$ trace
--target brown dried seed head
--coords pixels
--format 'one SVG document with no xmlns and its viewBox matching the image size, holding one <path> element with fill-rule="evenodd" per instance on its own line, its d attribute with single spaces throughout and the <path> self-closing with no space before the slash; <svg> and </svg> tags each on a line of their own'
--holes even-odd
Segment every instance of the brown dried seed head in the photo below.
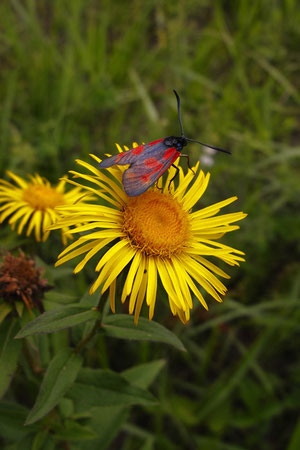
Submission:
<svg viewBox="0 0 300 450">
<path fill-rule="evenodd" d="M 0 266 L 0 296 L 8 303 L 13 304 L 17 301 L 23 301 L 29 310 L 36 307 L 41 313 L 44 310 L 42 300 L 45 292 L 52 288 L 48 283 L 49 282 L 41 277 L 43 269 L 37 268 L 34 260 L 27 256 L 19 249 L 19 255 L 15 257 L 9 251 L 2 257 L 3 262 Z"/>
</svg>

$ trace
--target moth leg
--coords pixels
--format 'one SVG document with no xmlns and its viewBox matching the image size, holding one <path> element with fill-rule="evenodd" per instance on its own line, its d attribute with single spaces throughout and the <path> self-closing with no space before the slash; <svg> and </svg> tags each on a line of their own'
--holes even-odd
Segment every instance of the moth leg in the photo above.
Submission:
<svg viewBox="0 0 300 450">
<path fill-rule="evenodd" d="M 193 173 L 195 176 L 195 173 L 193 169 L 191 168 L 190 164 L 189 155 L 187 154 L 180 154 L 180 157 L 184 157 L 187 158 L 187 163 L 188 167 Z"/>
<path fill-rule="evenodd" d="M 159 182 L 158 180 L 155 184 L 155 186 L 157 189 L 162 191 L 163 187 L 164 186 L 159 186 Z"/>
<path fill-rule="evenodd" d="M 170 190 L 170 186 L 173 180 L 175 179 L 179 172 L 179 169 L 176 165 L 172 164 L 173 165 L 170 165 L 176 169 L 176 173 L 175 174 L 171 179 L 169 182 L 168 187 L 169 192 Z"/>
</svg>

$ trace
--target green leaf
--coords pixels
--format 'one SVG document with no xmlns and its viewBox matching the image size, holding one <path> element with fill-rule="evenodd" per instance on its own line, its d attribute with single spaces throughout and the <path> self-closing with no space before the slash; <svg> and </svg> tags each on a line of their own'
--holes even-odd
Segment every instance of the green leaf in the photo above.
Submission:
<svg viewBox="0 0 300 450">
<path fill-rule="evenodd" d="M 86 441 L 84 445 L 84 450 L 105 450 L 112 447 L 110 445 L 113 440 L 118 434 L 121 427 L 128 418 L 129 412 L 129 407 L 96 407 L 91 409 L 91 426 L 94 431 L 98 434 L 98 438 L 92 441 Z"/>
<path fill-rule="evenodd" d="M 11 380 L 14 374 L 18 361 L 21 348 L 21 342 L 14 340 L 14 336 L 19 329 L 19 325 L 16 319 L 5 321 L 1 324 L 0 329 L 0 398 L 4 395 L 9 386 Z"/>
<path fill-rule="evenodd" d="M 237 444 L 233 444 L 226 442 L 223 441 L 219 438 L 208 436 L 202 434 L 199 436 L 195 435 L 196 448 L 199 449 L 203 449 L 224 450 L 245 450 L 245 447 Z"/>
<path fill-rule="evenodd" d="M 153 450 L 154 448 L 154 437 L 150 437 L 146 439 L 143 445 L 140 449 L 141 450 Z"/>
<path fill-rule="evenodd" d="M 35 437 L 36 436 L 32 434 L 30 435 L 26 435 L 22 440 L 18 442 L 15 448 L 17 450 L 32 450 L 33 442 Z M 24 424 L 23 427 L 24 429 Z"/>
<path fill-rule="evenodd" d="M 74 406 L 73 401 L 67 398 L 62 398 L 58 405 L 61 414 L 64 418 L 68 418 L 73 415 L 74 411 Z"/>
<path fill-rule="evenodd" d="M 44 431 L 37 431 L 29 435 L 25 436 L 25 438 L 18 442 L 17 446 L 10 450 L 57 450 L 57 442 L 55 442 L 53 438 L 49 432 L 42 430 Z"/>
<path fill-rule="evenodd" d="M 1 401 L 0 404 L 0 436 L 7 439 L 16 441 L 20 439 L 23 439 L 25 435 L 31 432 L 33 427 L 24 428 L 24 422 L 28 413 L 28 409 L 20 405 L 19 404 Z"/>
<path fill-rule="evenodd" d="M 22 317 L 24 309 L 24 303 L 20 301 L 16 301 L 14 304 L 19 317 Z"/>
<path fill-rule="evenodd" d="M 141 388 L 145 389 L 149 387 L 154 380 L 165 365 L 166 361 L 161 359 L 156 361 L 139 365 L 126 370 L 122 372 L 122 376 L 127 379 L 127 381 Z"/>
<path fill-rule="evenodd" d="M 175 417 L 178 418 L 179 421 L 187 426 L 197 426 L 197 410 L 199 406 L 199 402 L 194 400 L 183 395 L 175 394 L 176 393 L 169 395 L 169 400 L 170 408 Z M 214 418 L 215 420 L 215 415 Z"/>
<path fill-rule="evenodd" d="M 2 303 L 0 306 L 0 325 L 2 322 L 8 314 L 12 311 L 12 307 L 8 304 L 6 303 Z"/>
<path fill-rule="evenodd" d="M 140 318 L 137 327 L 134 323 L 133 317 L 128 315 L 117 315 L 106 316 L 103 321 L 102 328 L 106 335 L 113 337 L 124 339 L 144 340 L 165 343 L 173 346 L 182 351 L 186 351 L 185 347 L 176 335 L 158 323 L 148 320 L 144 318 Z"/>
<path fill-rule="evenodd" d="M 80 324 L 89 320 L 94 320 L 99 318 L 99 312 L 95 309 L 88 308 L 76 305 L 63 307 L 43 313 L 35 319 L 27 324 L 17 335 L 16 338 L 23 338 L 34 334 L 45 333 L 49 333 Z"/>
<path fill-rule="evenodd" d="M 53 436 L 55 439 L 72 441 L 85 440 L 89 440 L 97 438 L 98 434 L 90 427 L 81 425 L 74 421 L 66 420 L 61 426 L 55 429 L 55 435 Z"/>
<path fill-rule="evenodd" d="M 43 380 L 40 389 L 35 405 L 28 415 L 25 425 L 32 424 L 47 414 L 50 410 L 54 408 L 71 386 L 76 378 L 82 363 L 81 357 L 73 352 L 69 349 L 63 349 L 56 355 L 50 363 Z"/>
<path fill-rule="evenodd" d="M 292 434 L 288 445 L 287 450 L 298 450 L 300 447 L 300 418 L 297 422 Z"/>
<path fill-rule="evenodd" d="M 95 407 L 90 410 L 91 416 L 91 426 L 98 434 L 98 438 L 92 442 L 86 441 L 84 448 L 86 450 L 97 450 L 101 448 L 103 450 L 110 448 L 110 444 L 120 431 L 120 429 L 127 419 L 129 414 L 129 407 L 105 406 L 103 407 Z M 141 388 L 147 388 L 153 381 L 165 364 L 165 360 L 158 360 L 153 362 L 139 365 L 123 372 L 122 375 L 129 382 Z"/>
<path fill-rule="evenodd" d="M 33 441 L 31 450 L 42 450 L 45 448 L 44 446 L 46 439 L 47 441 L 48 434 L 48 430 L 42 429 L 44 430 L 41 430 L 37 433 L 36 434 Z"/>
<path fill-rule="evenodd" d="M 38 339 L 39 353 L 40 363 L 41 367 L 47 367 L 51 359 L 51 353 L 50 348 L 51 336 L 44 334 L 46 335 L 40 335 Z"/>
<path fill-rule="evenodd" d="M 51 290 L 45 293 L 45 297 L 42 303 L 53 308 L 53 304 L 55 308 L 58 305 L 71 305 L 71 304 L 76 302 L 76 297 L 77 296 L 64 293 L 55 290 Z"/>
<path fill-rule="evenodd" d="M 147 391 L 138 387 L 132 385 L 122 376 L 112 371 L 107 370 L 84 368 L 80 372 L 77 380 L 68 393 L 68 397 L 74 400 L 76 412 L 81 412 L 96 406 L 127 406 L 135 404 L 152 405 L 157 402 L 153 395 Z"/>
</svg>

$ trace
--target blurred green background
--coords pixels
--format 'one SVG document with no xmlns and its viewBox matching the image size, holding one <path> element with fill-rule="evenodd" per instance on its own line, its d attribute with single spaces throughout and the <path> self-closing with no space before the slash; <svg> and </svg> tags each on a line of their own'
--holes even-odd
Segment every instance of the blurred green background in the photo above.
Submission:
<svg viewBox="0 0 300 450">
<path fill-rule="evenodd" d="M 209 314 L 197 306 L 188 325 L 184 326 L 171 319 L 168 307 L 158 305 L 154 319 L 176 332 L 189 351 L 185 354 L 155 344 L 111 341 L 102 355 L 102 364 L 119 370 L 160 357 L 167 359 L 166 367 L 152 388 L 160 403 L 158 407 L 133 409 L 129 420 L 109 448 L 116 449 L 189 449 L 244 450 L 249 449 L 296 450 L 300 448 L 299 301 L 299 239 L 300 217 L 299 156 L 299 83 L 300 14 L 299 3 L 294 0 L 215 1 L 201 0 L 174 1 L 124 0 L 3 0 L 0 4 L 0 176 L 4 179 L 7 168 L 20 175 L 37 172 L 54 182 L 70 169 L 74 169 L 76 156 L 88 161 L 91 152 L 101 156 L 115 151 L 114 142 L 130 146 L 133 141 L 146 142 L 179 133 L 176 104 L 172 89 L 177 89 L 181 96 L 184 127 L 186 136 L 232 150 L 232 156 L 213 154 L 210 166 L 203 148 L 193 143 L 187 148 L 193 163 L 201 157 L 203 169 L 213 175 L 202 203 L 206 205 L 236 195 L 240 198 L 225 212 L 242 210 L 248 213 L 239 230 L 227 238 L 229 245 L 245 251 L 247 260 L 240 268 L 230 269 L 229 293 L 222 305 L 210 303 Z M 57 248 L 46 244 L 41 253 L 46 263 L 52 264 L 61 249 L 57 239 Z M 92 270 L 72 281 L 83 293 L 93 276 Z M 2 225 L 5 246 L 9 248 L 11 232 Z M 70 270 L 65 276 L 73 280 Z"/>
</svg>

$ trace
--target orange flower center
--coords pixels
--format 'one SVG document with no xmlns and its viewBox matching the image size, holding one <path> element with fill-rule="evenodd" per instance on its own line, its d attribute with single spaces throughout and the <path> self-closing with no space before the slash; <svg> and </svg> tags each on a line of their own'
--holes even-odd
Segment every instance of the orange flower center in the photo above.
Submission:
<svg viewBox="0 0 300 450">
<path fill-rule="evenodd" d="M 55 207 L 64 203 L 62 194 L 49 186 L 36 184 L 29 184 L 27 189 L 23 193 L 23 200 L 27 202 L 31 207 L 37 210 L 45 210 L 48 208 L 54 209 Z"/>
<path fill-rule="evenodd" d="M 148 255 L 158 255 L 168 257 L 174 254 L 180 253 L 184 248 L 189 236 L 189 227 L 188 214 L 182 210 L 180 203 L 171 196 L 157 191 L 149 191 L 137 197 L 130 197 L 124 210 L 123 231 L 126 233 L 133 245 L 137 246 Z"/>
</svg>

